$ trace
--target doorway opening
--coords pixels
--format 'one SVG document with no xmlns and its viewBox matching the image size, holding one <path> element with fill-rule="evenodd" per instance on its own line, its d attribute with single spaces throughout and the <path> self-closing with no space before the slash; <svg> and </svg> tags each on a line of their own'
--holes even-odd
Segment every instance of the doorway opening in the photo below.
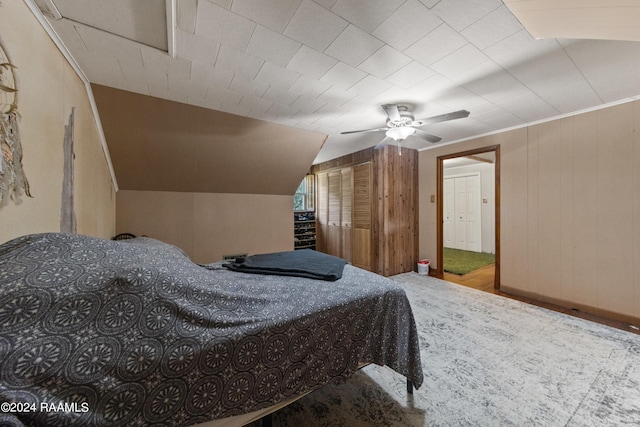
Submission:
<svg viewBox="0 0 640 427">
<path fill-rule="evenodd" d="M 437 164 L 437 235 L 438 243 L 437 250 L 438 264 L 436 270 L 436 275 L 446 280 L 488 291 L 495 291 L 500 289 L 500 203 L 500 159 L 499 146 L 496 145 L 437 157 Z"/>
</svg>

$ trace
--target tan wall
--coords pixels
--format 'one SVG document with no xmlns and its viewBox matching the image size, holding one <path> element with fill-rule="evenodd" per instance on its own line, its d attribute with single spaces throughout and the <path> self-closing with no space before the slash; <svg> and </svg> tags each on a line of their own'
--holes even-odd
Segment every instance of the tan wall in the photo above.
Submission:
<svg viewBox="0 0 640 427">
<path fill-rule="evenodd" d="M 146 235 L 180 247 L 196 262 L 209 263 L 221 260 L 224 255 L 243 253 L 252 254 L 293 250 L 293 197 L 276 195 L 226 194 L 143 191 L 121 191 L 117 192 L 117 225 L 118 233 L 128 232 L 137 235 Z"/>
<path fill-rule="evenodd" d="M 0 40 L 16 69 L 18 88 L 18 110 L 21 116 L 19 126 L 22 139 L 24 169 L 29 181 L 33 198 L 24 198 L 20 205 L 10 204 L 0 208 L 0 243 L 21 235 L 39 232 L 59 231 L 63 174 L 63 147 L 64 131 L 71 109 L 75 106 L 75 209 L 79 233 L 103 237 L 111 237 L 115 230 L 115 195 L 105 157 L 84 84 L 76 74 L 23 1 L 3 1 L 0 5 Z"/>
<path fill-rule="evenodd" d="M 326 139 L 326 135 L 264 121 L 97 85 L 92 85 L 120 189 L 142 191 L 292 195 L 306 174 Z"/>
<path fill-rule="evenodd" d="M 440 148 L 422 151 L 420 157 L 420 258 L 431 258 L 436 264 L 436 205 L 429 203 L 429 195 L 436 194 L 436 158 L 441 155 L 499 144 L 501 160 L 501 280 L 502 288 L 586 307 L 636 318 L 640 318 L 640 101 L 621 105 Z"/>
</svg>

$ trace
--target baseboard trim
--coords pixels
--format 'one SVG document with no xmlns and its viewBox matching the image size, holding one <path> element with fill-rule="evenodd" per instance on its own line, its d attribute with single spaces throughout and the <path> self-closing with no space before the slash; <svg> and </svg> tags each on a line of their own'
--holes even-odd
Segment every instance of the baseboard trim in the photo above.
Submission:
<svg viewBox="0 0 640 427">
<path fill-rule="evenodd" d="M 628 315 L 588 305 L 551 297 L 502 285 L 499 292 L 512 296 L 516 297 L 516 299 L 524 299 L 532 301 L 526 301 L 543 307 L 547 304 L 562 308 L 574 315 L 606 324 L 603 320 L 608 320 L 626 325 L 623 329 L 640 334 L 640 317 Z M 536 304 L 538 302 L 545 304 Z M 547 307 L 552 309 L 554 307 Z"/>
</svg>

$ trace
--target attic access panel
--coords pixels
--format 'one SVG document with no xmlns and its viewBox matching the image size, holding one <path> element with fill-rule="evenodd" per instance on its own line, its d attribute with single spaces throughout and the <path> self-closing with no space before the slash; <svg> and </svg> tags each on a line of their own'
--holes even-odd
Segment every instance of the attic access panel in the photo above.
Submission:
<svg viewBox="0 0 640 427">
<path fill-rule="evenodd" d="M 169 52 L 168 23 L 167 6 L 172 4 L 166 0 L 108 0 L 35 0 L 39 7 L 49 18 L 68 20 L 110 33 L 143 44 L 156 48 L 165 52 Z"/>
</svg>

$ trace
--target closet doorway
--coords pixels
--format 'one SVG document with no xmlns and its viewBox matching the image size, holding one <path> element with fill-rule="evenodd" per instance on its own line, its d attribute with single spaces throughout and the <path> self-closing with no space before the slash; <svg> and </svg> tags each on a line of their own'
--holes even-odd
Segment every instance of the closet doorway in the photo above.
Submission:
<svg viewBox="0 0 640 427">
<path fill-rule="evenodd" d="M 438 243 L 437 247 L 438 265 L 436 269 L 436 275 L 450 281 L 488 291 L 499 290 L 500 284 L 500 168 L 500 159 L 499 146 L 497 145 L 437 157 L 437 235 Z"/>
</svg>

